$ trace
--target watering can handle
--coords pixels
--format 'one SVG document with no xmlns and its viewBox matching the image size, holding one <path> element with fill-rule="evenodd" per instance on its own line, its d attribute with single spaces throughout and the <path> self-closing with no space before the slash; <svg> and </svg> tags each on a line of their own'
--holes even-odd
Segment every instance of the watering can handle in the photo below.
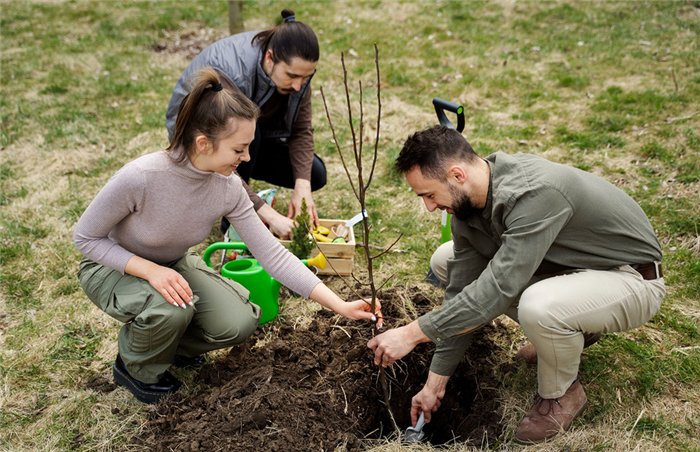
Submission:
<svg viewBox="0 0 700 452">
<path fill-rule="evenodd" d="M 445 100 L 441 98 L 435 97 L 433 100 L 433 104 L 440 123 L 443 126 L 456 130 L 461 133 L 463 131 L 465 124 L 464 107 Z M 456 127 L 450 122 L 445 113 L 446 110 L 457 114 L 458 123 Z"/>
<path fill-rule="evenodd" d="M 212 267 L 210 259 L 213 252 L 222 249 L 226 249 L 249 250 L 246 244 L 242 242 L 218 242 L 209 246 L 205 251 L 203 255 L 203 259 L 207 266 Z"/>
<path fill-rule="evenodd" d="M 212 267 L 211 262 L 211 256 L 213 252 L 222 249 L 229 249 L 248 250 L 247 245 L 243 242 L 218 242 L 209 246 L 205 251 L 203 255 L 203 259 L 207 266 Z M 313 258 L 300 260 L 304 265 L 311 266 L 316 266 L 322 270 L 326 267 L 327 259 L 323 253 L 320 253 Z"/>
</svg>

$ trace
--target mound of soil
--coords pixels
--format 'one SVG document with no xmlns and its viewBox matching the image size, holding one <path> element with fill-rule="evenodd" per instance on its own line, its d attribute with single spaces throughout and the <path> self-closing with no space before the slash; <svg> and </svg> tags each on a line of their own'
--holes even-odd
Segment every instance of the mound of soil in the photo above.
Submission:
<svg viewBox="0 0 700 452">
<path fill-rule="evenodd" d="M 199 370 L 199 390 L 194 394 L 175 394 L 160 404 L 151 412 L 143 434 L 137 439 L 138 443 L 157 451 L 264 450 L 268 451 L 359 450 L 373 440 L 394 433 L 378 380 L 379 368 L 373 364 L 373 353 L 365 345 L 372 336 L 371 326 L 347 320 L 327 310 L 317 312 L 307 328 L 287 324 L 265 326 L 244 344 Z M 488 440 L 492 445 L 502 432 L 496 390 L 501 383 L 495 376 L 507 373 L 507 369 L 495 369 L 489 361 L 495 347 L 488 336 L 508 332 L 505 327 L 496 322 L 477 331 L 465 358 L 468 363 L 462 363 L 451 380 L 441 407 L 424 429 L 428 440 L 434 444 L 442 444 L 456 440 L 476 445 Z M 402 432 L 410 425 L 410 401 L 425 382 L 434 345 L 422 344 L 405 358 L 387 370 L 392 411 Z M 386 319 L 408 318 L 391 300 L 392 293 L 382 293 Z M 419 314 L 430 311 L 435 303 L 420 294 L 415 294 L 412 301 Z M 277 337 L 270 342 L 266 337 Z"/>
</svg>

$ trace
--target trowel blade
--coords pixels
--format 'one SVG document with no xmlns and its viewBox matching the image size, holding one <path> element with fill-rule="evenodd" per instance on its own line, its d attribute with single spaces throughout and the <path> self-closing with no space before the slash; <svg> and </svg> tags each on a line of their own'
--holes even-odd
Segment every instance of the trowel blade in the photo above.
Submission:
<svg viewBox="0 0 700 452">
<path fill-rule="evenodd" d="M 421 431 L 416 431 L 411 427 L 407 430 L 406 435 L 406 441 L 412 443 L 416 443 L 422 441 L 425 435 L 425 433 Z"/>
<path fill-rule="evenodd" d="M 424 413 L 422 412 L 417 422 L 415 427 L 408 427 L 405 434 L 406 436 L 406 441 L 414 443 L 419 442 L 424 438 L 425 434 L 422 430 L 424 423 Z"/>
</svg>

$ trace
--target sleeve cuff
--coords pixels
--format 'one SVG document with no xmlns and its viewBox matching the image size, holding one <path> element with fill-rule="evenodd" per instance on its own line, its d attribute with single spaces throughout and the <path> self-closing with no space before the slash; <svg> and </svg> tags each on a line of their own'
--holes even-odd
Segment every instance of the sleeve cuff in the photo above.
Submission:
<svg viewBox="0 0 700 452">
<path fill-rule="evenodd" d="M 444 360 L 437 357 L 435 354 L 431 362 L 430 371 L 438 375 L 448 377 L 452 376 L 456 370 L 461 360 L 460 359 L 453 363 Z"/>
<path fill-rule="evenodd" d="M 439 344 L 448 338 L 443 335 L 444 334 L 440 334 L 433 324 L 431 317 L 432 312 L 422 316 L 418 318 L 418 323 L 423 333 L 430 338 L 430 340 L 436 344 Z"/>
<path fill-rule="evenodd" d="M 255 195 L 250 197 L 251 201 L 253 202 L 254 208 L 256 212 L 262 207 L 266 204 L 264 200 L 258 196 L 256 195 Z"/>
<path fill-rule="evenodd" d="M 474 334 L 468 333 L 460 336 L 457 336 L 438 344 L 431 362 L 430 370 L 439 375 L 449 377 L 453 374 L 461 362 Z"/>
</svg>

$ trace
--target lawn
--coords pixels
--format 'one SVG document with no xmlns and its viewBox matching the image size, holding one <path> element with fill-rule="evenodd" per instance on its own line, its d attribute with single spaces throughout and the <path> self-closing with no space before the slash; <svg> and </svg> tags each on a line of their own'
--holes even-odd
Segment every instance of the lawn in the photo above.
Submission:
<svg viewBox="0 0 700 452">
<path fill-rule="evenodd" d="M 691 1 L 601 2 L 524 2 L 504 1 L 449 1 L 245 1 L 243 10 L 246 30 L 272 27 L 286 6 L 318 33 L 322 57 L 312 84 L 316 150 L 329 168 L 329 184 L 314 197 L 322 218 L 350 218 L 359 212 L 333 142 L 319 88 L 323 87 L 342 149 L 349 152 L 351 137 L 347 123 L 340 54 L 344 51 L 354 108 L 358 108 L 358 81 L 363 82 L 367 150 L 374 141 L 376 118 L 375 42 L 380 54 L 382 109 L 378 165 L 367 203 L 375 247 L 382 249 L 404 233 L 396 247 L 375 262 L 379 281 L 393 275 L 386 288 L 414 287 L 439 300 L 440 293 L 422 281 L 440 237 L 440 214 L 428 212 L 391 165 L 408 135 L 437 122 L 431 98 L 440 97 L 465 106 L 465 136 L 482 157 L 497 151 L 534 154 L 600 175 L 631 195 L 647 213 L 662 244 L 668 293 L 659 315 L 635 331 L 607 335 L 584 354 L 581 371 L 590 406 L 570 432 L 545 445 L 519 449 L 563 451 L 593 450 L 700 451 L 700 104 L 700 4 Z M 111 175 L 129 160 L 166 147 L 165 112 L 174 84 L 190 60 L 207 45 L 228 34 L 226 1 L 0 1 L 1 97 L 0 163 L 1 205 L 0 360 L 0 450 L 139 450 L 135 442 L 153 408 L 136 403 L 126 390 L 97 391 L 88 383 L 111 376 L 118 325 L 87 301 L 75 276 L 80 256 L 72 242 L 73 229 L 82 212 Z M 515 430 L 536 389 L 534 370 L 521 366 L 497 379 L 504 436 L 496 443 L 481 444 L 480 450 L 510 450 Z M 283 313 L 286 320 L 304 319 L 315 309 L 297 297 L 285 295 Z M 500 358 L 511 357 L 524 337 L 512 324 L 510 341 L 493 340 Z M 390 439 L 365 445 L 379 451 L 400 450 L 399 442 Z M 276 206 L 284 213 L 292 191 L 280 190 Z M 215 228 L 198 252 L 219 239 Z M 343 286 L 337 277 L 325 281 L 335 289 Z M 185 390 L 194 391 L 197 383 L 191 380 Z M 467 450 L 456 442 L 449 450 Z M 434 450 L 428 444 L 410 450 Z"/>
</svg>

